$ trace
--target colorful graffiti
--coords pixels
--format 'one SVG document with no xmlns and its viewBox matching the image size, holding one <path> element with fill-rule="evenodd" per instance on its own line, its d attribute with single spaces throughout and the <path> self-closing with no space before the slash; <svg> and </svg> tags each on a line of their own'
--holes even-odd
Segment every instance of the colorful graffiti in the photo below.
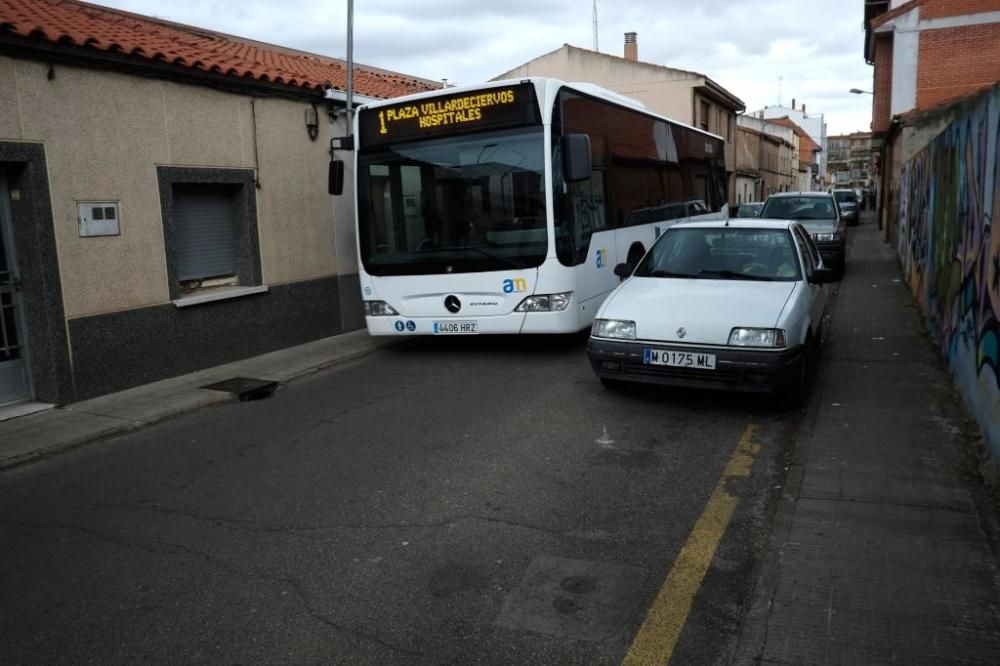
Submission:
<svg viewBox="0 0 1000 666">
<path fill-rule="evenodd" d="M 928 327 L 947 359 L 959 385 L 988 436 L 995 451 L 1000 454 L 1000 302 L 1000 222 L 996 222 L 1000 206 L 1000 86 L 996 86 L 969 106 L 962 106 L 958 116 L 922 150 L 902 166 L 899 183 L 899 223 L 898 248 L 904 272 L 925 315 Z"/>
</svg>

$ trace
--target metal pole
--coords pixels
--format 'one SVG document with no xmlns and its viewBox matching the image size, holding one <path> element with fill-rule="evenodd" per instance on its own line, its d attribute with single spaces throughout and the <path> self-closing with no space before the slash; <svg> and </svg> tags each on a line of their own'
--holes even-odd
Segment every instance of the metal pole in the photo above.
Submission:
<svg viewBox="0 0 1000 666">
<path fill-rule="evenodd" d="M 353 0 L 347 0 L 347 6 L 348 10 L 347 19 L 347 68 L 346 91 L 346 114 L 347 128 L 346 135 L 351 137 L 353 130 L 353 4 Z"/>
</svg>

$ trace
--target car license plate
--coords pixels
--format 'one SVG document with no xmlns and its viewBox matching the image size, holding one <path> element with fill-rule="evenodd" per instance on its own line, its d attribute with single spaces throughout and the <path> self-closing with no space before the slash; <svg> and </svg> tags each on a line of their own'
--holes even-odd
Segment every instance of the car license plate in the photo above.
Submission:
<svg viewBox="0 0 1000 666">
<path fill-rule="evenodd" d="M 433 322 L 433 333 L 436 335 L 444 335 L 448 334 L 457 335 L 473 335 L 478 334 L 478 322 L 474 321 L 449 321 L 437 322 Z"/>
<path fill-rule="evenodd" d="M 715 370 L 716 366 L 716 354 L 684 352 L 661 350 L 646 348 L 644 352 L 644 363 L 650 365 L 662 365 L 674 367 L 689 367 L 699 369 Z"/>
</svg>

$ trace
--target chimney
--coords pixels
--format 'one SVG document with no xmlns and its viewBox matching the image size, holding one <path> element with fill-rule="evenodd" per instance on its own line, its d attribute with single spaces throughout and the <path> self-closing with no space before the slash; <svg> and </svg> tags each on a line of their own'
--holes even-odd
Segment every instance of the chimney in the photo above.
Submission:
<svg viewBox="0 0 1000 666">
<path fill-rule="evenodd" d="M 791 103 L 791 109 L 794 110 L 796 109 L 796 99 L 794 98 L 792 98 Z"/>
<path fill-rule="evenodd" d="M 801 110 L 804 117 L 806 114 L 806 106 L 807 105 L 803 104 Z"/>
<path fill-rule="evenodd" d="M 624 59 L 632 61 L 638 61 L 637 32 L 625 32 L 624 55 Z"/>
</svg>

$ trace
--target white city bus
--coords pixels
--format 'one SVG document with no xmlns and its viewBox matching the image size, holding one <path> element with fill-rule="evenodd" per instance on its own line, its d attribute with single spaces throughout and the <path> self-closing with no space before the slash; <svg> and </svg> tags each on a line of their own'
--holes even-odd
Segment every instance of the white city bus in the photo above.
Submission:
<svg viewBox="0 0 1000 666">
<path fill-rule="evenodd" d="M 613 269 L 620 262 L 634 266 L 664 229 L 680 220 L 725 217 L 726 179 L 722 138 L 647 112 L 640 103 L 589 84 L 569 84 L 543 77 L 434 91 L 359 107 L 356 118 L 355 187 L 360 280 L 368 330 L 373 335 L 566 333 L 588 328 L 604 298 L 620 282 Z"/>
</svg>

